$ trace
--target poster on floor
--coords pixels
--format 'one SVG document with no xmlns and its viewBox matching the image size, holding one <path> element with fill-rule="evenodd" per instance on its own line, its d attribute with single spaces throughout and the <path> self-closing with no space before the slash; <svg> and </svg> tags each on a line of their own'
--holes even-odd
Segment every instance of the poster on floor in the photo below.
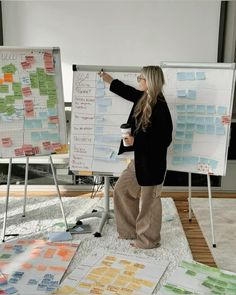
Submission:
<svg viewBox="0 0 236 295">
<path fill-rule="evenodd" d="M 157 261 L 154 259 L 145 257 L 140 257 L 129 254 L 126 255 L 113 252 L 108 253 L 104 255 L 103 251 L 100 252 L 92 253 L 83 263 L 64 280 L 59 288 L 56 292 L 57 295 L 68 294 L 101 294 L 105 295 L 112 294 L 118 294 L 123 295 L 127 294 L 146 295 L 151 295 L 169 265 L 169 261 Z"/>
<path fill-rule="evenodd" d="M 0 279 L 0 289 L 8 284 L 10 288 L 14 287 L 21 295 L 33 295 L 47 294 L 57 288 L 61 280 L 78 248 L 79 244 L 67 243 L 57 243 L 40 240 L 20 240 L 12 242 L 7 242 L 0 245 L 0 267 L 2 275 Z M 3 280 L 7 277 L 7 281 Z"/>
<path fill-rule="evenodd" d="M 172 274 L 168 279 L 167 277 L 167 283 L 159 290 L 158 294 L 162 295 L 185 294 L 194 294 L 199 295 L 206 294 L 236 294 L 236 273 L 225 271 L 215 267 L 211 267 L 194 261 L 182 261 L 180 265 Z"/>
</svg>

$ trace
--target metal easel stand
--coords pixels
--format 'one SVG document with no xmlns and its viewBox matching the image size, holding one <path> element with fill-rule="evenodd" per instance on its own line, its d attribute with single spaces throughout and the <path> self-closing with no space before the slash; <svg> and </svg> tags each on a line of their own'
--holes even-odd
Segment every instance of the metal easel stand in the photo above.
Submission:
<svg viewBox="0 0 236 295">
<path fill-rule="evenodd" d="M 211 232 L 212 238 L 212 245 L 215 249 L 216 247 L 214 231 L 213 212 L 212 214 L 212 196 L 211 189 L 210 176 L 211 175 L 207 174 L 207 177 L 208 193 L 209 208 L 210 218 Z M 188 180 L 189 184 L 188 189 L 189 194 L 188 196 L 189 218 L 189 222 L 191 222 L 192 211 L 191 198 L 191 173 L 188 173 Z"/>
<path fill-rule="evenodd" d="M 114 215 L 112 210 L 110 210 L 109 199 L 109 191 L 110 181 L 109 176 L 104 176 L 104 199 L 105 203 L 104 206 L 104 210 L 100 211 L 93 210 L 91 213 L 86 213 L 82 215 L 77 218 L 77 225 L 79 225 L 83 224 L 81 220 L 83 219 L 90 218 L 94 217 L 101 218 L 101 221 L 97 230 L 94 234 L 95 237 L 101 237 L 101 233 L 104 226 L 105 222 L 112 218 L 114 218 Z"/>
<path fill-rule="evenodd" d="M 20 234 L 6 234 L 6 227 L 8 208 L 9 199 L 10 183 L 11 178 L 12 162 L 12 158 L 10 158 L 9 161 L 8 172 L 7 185 L 7 189 L 5 205 L 5 209 L 3 225 L 2 238 L 2 242 L 5 242 L 5 237 L 10 236 L 17 236 Z M 52 159 L 51 155 L 49 155 L 49 158 L 52 172 L 59 200 L 61 209 L 65 224 L 66 230 L 68 230 L 68 226 L 65 214 L 62 200 L 60 192 L 57 181 L 55 170 Z M 29 161 L 29 157 L 26 157 L 26 161 L 25 178 L 24 198 L 23 208 L 23 212 L 22 217 L 25 217 L 26 207 L 27 189 L 28 181 Z"/>
</svg>

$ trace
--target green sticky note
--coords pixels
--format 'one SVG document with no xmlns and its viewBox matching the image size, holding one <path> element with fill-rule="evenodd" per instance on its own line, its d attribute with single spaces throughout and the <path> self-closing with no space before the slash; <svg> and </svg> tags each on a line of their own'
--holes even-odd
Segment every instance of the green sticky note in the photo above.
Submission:
<svg viewBox="0 0 236 295">
<path fill-rule="evenodd" d="M 7 259 L 11 257 L 11 254 L 3 253 L 2 255 L 1 253 L 0 259 Z"/>
<path fill-rule="evenodd" d="M 6 107 L 6 111 L 7 115 L 11 115 L 15 113 L 15 109 L 13 105 L 10 105 Z"/>
<path fill-rule="evenodd" d="M 8 93 L 9 91 L 9 86 L 6 84 L 0 84 L 0 93 Z"/>
<path fill-rule="evenodd" d="M 29 74 L 31 85 L 31 87 L 32 89 L 39 88 L 39 84 L 38 77 L 37 73 L 31 73 Z"/>
<path fill-rule="evenodd" d="M 188 271 L 187 269 L 186 274 L 192 276 L 196 276 L 196 272 L 189 270 Z"/>
<path fill-rule="evenodd" d="M 9 104 L 13 104 L 15 101 L 14 95 L 6 95 L 6 103 Z"/>
<path fill-rule="evenodd" d="M 5 73 L 15 73 L 17 69 L 14 64 L 6 64 L 8 65 L 4 65 L 2 68 L 2 72 Z"/>
<path fill-rule="evenodd" d="M 12 84 L 12 88 L 14 92 L 21 92 L 21 83 L 19 82 L 13 82 Z"/>
</svg>

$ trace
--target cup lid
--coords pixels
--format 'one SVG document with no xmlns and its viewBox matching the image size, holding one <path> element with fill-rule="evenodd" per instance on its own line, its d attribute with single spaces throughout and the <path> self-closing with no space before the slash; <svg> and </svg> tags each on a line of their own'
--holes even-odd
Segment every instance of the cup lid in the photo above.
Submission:
<svg viewBox="0 0 236 295">
<path fill-rule="evenodd" d="M 125 129 L 131 128 L 131 125 L 128 123 L 124 123 L 120 125 L 120 128 Z"/>
</svg>

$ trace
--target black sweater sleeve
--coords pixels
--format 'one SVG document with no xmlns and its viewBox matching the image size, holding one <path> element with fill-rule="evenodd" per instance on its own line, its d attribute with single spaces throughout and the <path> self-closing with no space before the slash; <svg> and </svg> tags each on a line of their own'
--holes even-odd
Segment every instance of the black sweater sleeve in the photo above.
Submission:
<svg viewBox="0 0 236 295">
<path fill-rule="evenodd" d="M 134 88 L 134 87 L 124 84 L 124 83 L 117 79 L 114 79 L 111 83 L 110 87 L 110 91 L 120 96 L 125 99 L 130 101 L 135 102 L 142 96 L 143 92 Z"/>
</svg>

